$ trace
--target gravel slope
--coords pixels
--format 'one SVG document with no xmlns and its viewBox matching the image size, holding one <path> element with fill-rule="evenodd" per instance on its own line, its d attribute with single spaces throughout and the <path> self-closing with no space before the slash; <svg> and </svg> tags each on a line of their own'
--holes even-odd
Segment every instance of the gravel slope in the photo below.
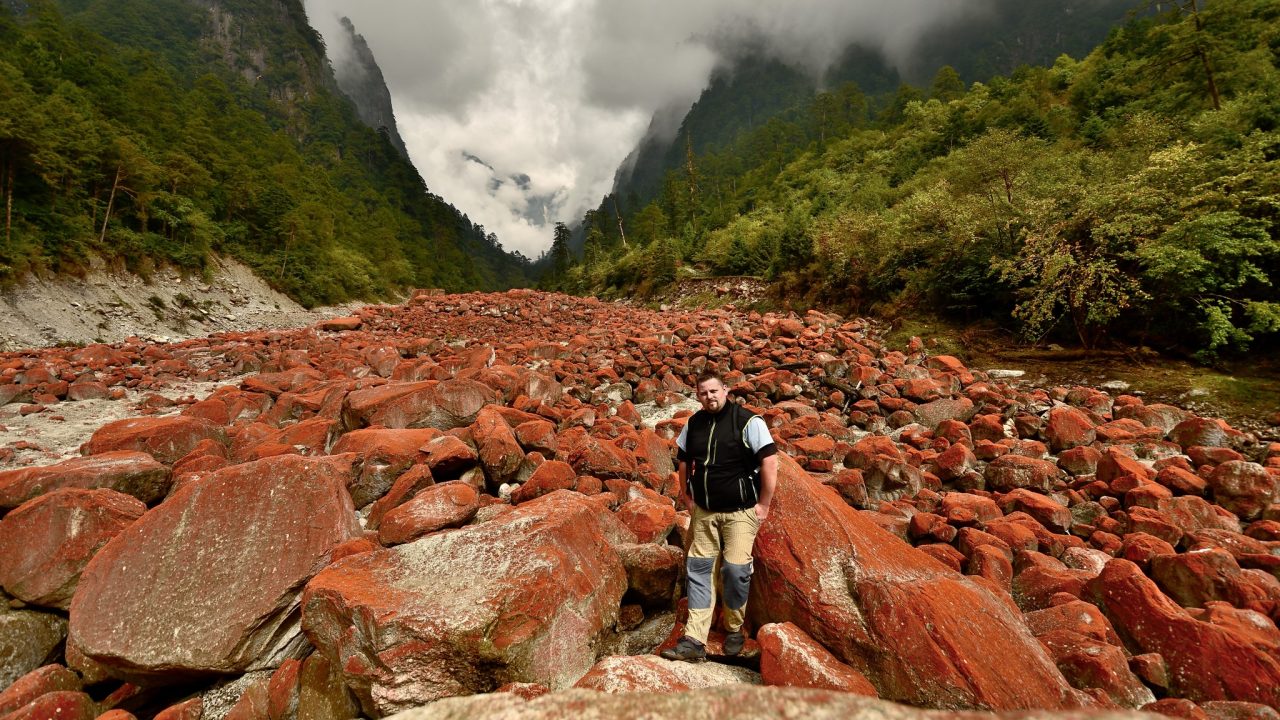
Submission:
<svg viewBox="0 0 1280 720">
<path fill-rule="evenodd" d="M 267 285 L 246 266 L 231 259 L 221 259 L 208 282 L 199 277 L 183 277 L 169 268 L 155 272 L 148 281 L 129 273 L 111 272 L 99 263 L 83 280 L 64 276 L 47 279 L 32 277 L 0 294 L 0 352 L 61 344 L 116 343 L 133 336 L 160 343 L 225 331 L 305 326 L 324 318 L 345 314 L 364 303 L 308 310 Z"/>
</svg>

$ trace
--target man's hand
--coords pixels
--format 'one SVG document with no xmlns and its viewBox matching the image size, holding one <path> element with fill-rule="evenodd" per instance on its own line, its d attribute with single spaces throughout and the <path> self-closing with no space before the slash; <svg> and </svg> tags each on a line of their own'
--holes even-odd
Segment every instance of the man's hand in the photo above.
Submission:
<svg viewBox="0 0 1280 720">
<path fill-rule="evenodd" d="M 762 503 L 754 505 L 754 510 L 758 519 L 762 522 L 767 519 L 769 512 L 769 506 Z"/>
</svg>

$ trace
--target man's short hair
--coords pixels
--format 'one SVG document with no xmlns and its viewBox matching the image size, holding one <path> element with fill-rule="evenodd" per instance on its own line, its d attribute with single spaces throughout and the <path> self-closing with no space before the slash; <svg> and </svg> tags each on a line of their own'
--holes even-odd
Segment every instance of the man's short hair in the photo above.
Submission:
<svg viewBox="0 0 1280 720">
<path fill-rule="evenodd" d="M 722 385 L 727 387 L 727 384 L 719 372 L 713 368 L 709 368 L 702 371 L 697 377 L 695 383 L 695 388 L 705 382 L 712 380 L 716 380 Z"/>
</svg>

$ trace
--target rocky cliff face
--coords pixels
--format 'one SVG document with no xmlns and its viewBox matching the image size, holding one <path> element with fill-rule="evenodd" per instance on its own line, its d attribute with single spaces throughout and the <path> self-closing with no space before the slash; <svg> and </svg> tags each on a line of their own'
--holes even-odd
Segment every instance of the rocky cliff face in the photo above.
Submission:
<svg viewBox="0 0 1280 720">
<path fill-rule="evenodd" d="M 109 709 L 165 718 L 534 717 L 612 717 L 701 713 L 707 717 L 936 717 L 918 709 L 995 710 L 1027 718 L 1064 710 L 1096 720 L 1138 707 L 1184 718 L 1270 717 L 1280 701 L 1280 449 L 1214 419 L 1090 387 L 1018 388 L 917 343 L 887 348 L 867 322 L 811 311 L 800 317 L 718 310 L 664 312 L 528 291 L 501 294 L 417 294 L 403 306 L 373 306 L 299 330 L 224 334 L 167 345 L 136 342 L 0 354 L 0 419 L 22 435 L 0 453 L 0 650 L 0 718 L 93 718 Z M 691 382 L 710 362 L 721 368 L 735 395 L 762 414 L 783 453 L 774 503 L 757 539 L 749 616 L 754 638 L 736 665 L 670 663 L 649 652 L 676 641 L 684 617 L 677 585 L 689 516 L 674 503 L 673 440 L 689 414 Z M 87 405 L 114 401 L 126 416 L 85 430 L 77 458 L 39 447 L 43 426 L 71 424 Z M 713 632 L 707 650 L 721 660 L 723 634 Z"/>
<path fill-rule="evenodd" d="M 335 64 L 334 71 L 339 88 L 355 105 L 360 118 L 366 125 L 384 134 L 401 155 L 408 160 L 408 151 L 398 131 L 390 94 L 375 58 L 363 36 L 356 32 L 354 25 L 348 18 L 343 17 L 339 20 L 347 36 L 351 51 L 350 56 Z"/>
<path fill-rule="evenodd" d="M 289 109 L 295 100 L 311 99 L 320 89 L 333 91 L 336 82 L 326 66 L 324 45 L 319 35 L 309 24 L 301 0 L 271 0 L 267 2 L 241 2 L 225 0 L 195 0 L 196 4 L 207 9 L 209 22 L 202 39 L 220 55 L 225 63 L 239 73 L 248 83 L 264 87 L 271 98 Z"/>
</svg>

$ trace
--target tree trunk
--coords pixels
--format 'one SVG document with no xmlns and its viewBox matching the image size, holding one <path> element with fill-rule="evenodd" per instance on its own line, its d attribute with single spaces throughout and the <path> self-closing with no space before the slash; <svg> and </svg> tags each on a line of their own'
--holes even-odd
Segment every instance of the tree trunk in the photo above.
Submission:
<svg viewBox="0 0 1280 720">
<path fill-rule="evenodd" d="M 1210 59 L 1207 52 L 1202 47 L 1198 47 L 1196 53 L 1199 57 L 1206 73 L 1208 89 L 1215 111 L 1221 110 L 1220 97 Z M 1190 0 L 1189 5 L 1197 35 L 1200 36 L 1203 31 L 1203 23 L 1198 11 L 1197 0 Z"/>
<path fill-rule="evenodd" d="M 115 196 L 122 174 L 122 166 L 118 165 L 111 189 L 107 206 L 105 212 L 99 241 L 100 245 L 105 243 L 105 237 L 107 230 Z"/>
<path fill-rule="evenodd" d="M 281 267 L 276 280 L 282 280 L 287 264 L 289 249 L 290 246 L 295 237 L 295 230 L 291 229 L 285 244 L 284 249 Z"/>
<path fill-rule="evenodd" d="M 1219 93 L 1208 54 L 1200 50 L 1199 54 L 1206 73 L 1208 88 L 1215 112 L 1221 110 Z"/>
<path fill-rule="evenodd" d="M 615 195 L 612 199 L 619 230 L 622 247 L 627 248 L 628 246 L 625 236 L 622 217 L 620 213 Z"/>
</svg>

